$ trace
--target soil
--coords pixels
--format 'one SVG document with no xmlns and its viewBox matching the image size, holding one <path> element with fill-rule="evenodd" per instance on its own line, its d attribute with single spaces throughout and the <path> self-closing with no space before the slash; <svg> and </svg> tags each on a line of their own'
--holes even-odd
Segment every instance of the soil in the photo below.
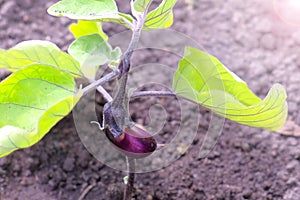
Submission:
<svg viewBox="0 0 300 200">
<path fill-rule="evenodd" d="M 197 135 L 187 152 L 182 152 L 182 156 L 170 165 L 157 171 L 137 175 L 134 199 L 162 200 L 181 199 L 197 200 L 230 199 L 275 199 L 296 200 L 300 199 L 300 140 L 299 133 L 290 136 L 248 127 L 227 121 L 215 147 L 204 159 L 198 159 L 199 149 L 209 125 L 210 113 L 200 108 L 201 116 Z M 175 22 L 172 28 L 190 36 L 200 44 L 205 50 L 219 58 L 227 66 L 247 82 L 252 90 L 261 97 L 265 96 L 271 85 L 277 82 L 281 83 L 287 88 L 289 109 L 289 121 L 300 126 L 300 91 L 299 87 L 300 73 L 300 27 L 282 21 L 275 12 L 271 1 L 249 0 L 242 1 L 234 0 L 218 1 L 214 0 L 179 1 L 174 10 Z M 39 143 L 28 149 L 19 150 L 0 160 L 0 200 L 28 199 L 33 200 L 49 200 L 78 199 L 86 191 L 85 200 L 104 199 L 121 199 L 124 185 L 123 180 L 125 173 L 108 167 L 96 159 L 85 149 L 75 129 L 72 115 L 69 115 L 55 126 Z M 55 1 L 51 0 L 20 0 L 10 1 L 0 0 L 0 47 L 6 49 L 23 40 L 36 39 L 51 40 L 65 51 L 72 40 L 67 28 L 71 21 L 64 18 L 57 19 L 46 14 L 46 9 Z M 158 103 L 167 109 L 168 123 L 162 128 L 167 142 L 178 122 L 178 110 L 173 108 L 175 99 L 163 98 L 135 99 L 131 106 L 132 117 L 140 123 L 149 124 L 148 108 L 152 105 Z M 139 57 L 135 56 L 136 63 L 172 63 L 171 56 L 167 56 L 158 51 L 149 50 Z M 111 35 L 124 29 L 105 25 L 105 30 Z M 117 0 L 121 10 L 128 11 L 128 2 Z M 1 69 L 0 73 L 2 78 L 8 74 Z M 104 100 L 99 98 L 98 104 L 103 106 Z"/>
</svg>

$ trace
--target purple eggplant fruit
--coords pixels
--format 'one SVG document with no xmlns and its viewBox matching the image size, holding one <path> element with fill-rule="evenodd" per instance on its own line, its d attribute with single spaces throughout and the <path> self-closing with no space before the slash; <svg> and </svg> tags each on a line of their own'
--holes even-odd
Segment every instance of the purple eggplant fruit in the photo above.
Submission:
<svg viewBox="0 0 300 200">
<path fill-rule="evenodd" d="M 156 141 L 151 134 L 146 131 L 142 126 L 135 124 L 132 126 L 128 127 L 124 128 L 124 129 L 121 135 L 117 137 L 114 137 L 112 133 L 111 133 L 107 127 L 106 132 L 105 130 L 106 135 L 113 144 L 117 146 L 119 150 L 125 154 L 126 156 L 134 158 L 142 158 L 147 156 L 154 152 L 156 149 L 157 145 Z"/>
</svg>

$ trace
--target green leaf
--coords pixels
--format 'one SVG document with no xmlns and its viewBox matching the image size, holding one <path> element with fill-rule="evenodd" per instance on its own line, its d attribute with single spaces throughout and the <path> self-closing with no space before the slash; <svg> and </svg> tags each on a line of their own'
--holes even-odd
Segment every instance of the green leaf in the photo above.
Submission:
<svg viewBox="0 0 300 200">
<path fill-rule="evenodd" d="M 21 148 L 26 148 L 36 143 L 59 121 L 70 112 L 79 99 L 81 94 L 76 92 L 76 87 L 74 77 L 70 74 L 53 67 L 39 64 L 35 64 L 19 70 L 0 83 L 0 157 L 5 156 L 14 151 Z"/>
<path fill-rule="evenodd" d="M 245 125 L 263 128 L 271 130 L 276 130 L 283 126 L 287 117 L 287 104 L 286 100 L 287 96 L 284 87 L 279 84 L 276 84 L 272 87 L 264 100 L 262 100 L 253 93 L 248 87 L 246 83 L 228 69 L 216 58 L 206 53 L 194 48 L 186 47 L 184 58 L 179 62 L 179 67 L 174 76 L 173 88 L 178 95 L 195 102 L 209 109 L 215 113 L 221 116 Z"/>
<path fill-rule="evenodd" d="M 48 12 L 50 15 L 57 16 L 63 16 L 67 17 L 71 19 L 94 20 L 110 18 L 115 19 L 115 18 L 119 18 L 119 13 L 117 7 L 117 6 L 114 0 L 63 0 L 56 3 L 49 8 L 48 7 Z"/>
<path fill-rule="evenodd" d="M 61 17 L 63 16 L 71 19 L 82 20 L 94 20 L 108 22 L 113 22 L 121 24 L 127 26 L 122 19 L 124 18 L 130 22 L 134 19 L 129 15 L 119 12 L 116 4 L 114 0 L 63 0 L 54 4 L 47 10 L 50 15 Z"/>
<path fill-rule="evenodd" d="M 132 16 L 128 14 L 123 13 L 119 13 L 119 18 L 113 18 L 115 19 L 110 18 L 102 19 L 96 21 L 107 22 L 111 22 L 119 24 L 125 26 L 125 27 L 130 29 L 132 25 L 130 26 L 127 24 L 129 23 L 131 24 L 132 24 L 134 20 Z M 123 22 L 126 20 L 128 23 L 127 23 Z"/>
<path fill-rule="evenodd" d="M 117 6 L 114 0 L 63 0 L 54 4 L 49 8 L 48 9 L 48 13 L 51 15 L 61 17 L 63 16 L 72 19 L 76 19 L 93 20 L 100 19 L 113 18 L 111 19 L 119 18 L 119 14 Z"/>
<path fill-rule="evenodd" d="M 101 22 L 94 21 L 78 20 L 78 22 L 76 23 L 72 23 L 69 28 L 70 32 L 74 35 L 75 38 L 78 38 L 82 36 L 93 34 L 99 34 L 103 39 L 107 40 L 108 38 L 108 37 L 103 31 Z"/>
<path fill-rule="evenodd" d="M 161 4 L 158 7 L 147 14 L 144 26 L 144 29 L 153 29 L 166 28 L 170 27 L 173 23 L 173 14 L 172 10 L 177 0 L 162 0 Z"/>
<path fill-rule="evenodd" d="M 136 0 L 130 4 L 132 4 L 132 9 L 133 13 L 134 11 L 138 12 L 143 13 L 147 11 L 150 5 L 153 0 Z"/>
<path fill-rule="evenodd" d="M 75 40 L 69 47 L 68 51 L 80 64 L 82 70 L 86 77 L 93 78 L 94 77 L 99 65 L 109 64 L 113 67 L 119 63 L 122 54 L 120 48 L 112 49 L 108 42 L 102 38 L 99 34 L 94 34 L 90 35 L 83 36 Z"/>
<path fill-rule="evenodd" d="M 14 47 L 6 51 L 4 50 L 0 50 L 0 68 L 4 68 L 8 70 L 13 72 L 20 69 L 33 64 L 39 64 L 50 65 L 70 73 L 76 76 L 82 76 L 80 68 L 79 63 L 66 53 L 61 51 L 56 45 L 52 43 L 47 41 L 35 40 L 25 41 L 18 44 Z"/>
</svg>

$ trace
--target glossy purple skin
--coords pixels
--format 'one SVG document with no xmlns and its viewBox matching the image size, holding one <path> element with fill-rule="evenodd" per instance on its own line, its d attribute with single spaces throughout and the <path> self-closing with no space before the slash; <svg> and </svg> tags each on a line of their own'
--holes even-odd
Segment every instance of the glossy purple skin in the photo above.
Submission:
<svg viewBox="0 0 300 200">
<path fill-rule="evenodd" d="M 109 132 L 105 132 L 111 142 L 117 146 L 124 154 L 130 157 L 136 158 L 140 158 L 145 157 L 149 155 L 153 152 L 154 152 L 157 146 L 156 141 L 152 136 L 151 134 L 150 134 L 142 128 L 137 125 L 133 125 L 135 126 L 129 128 L 125 128 L 123 134 L 115 139 Z"/>
</svg>

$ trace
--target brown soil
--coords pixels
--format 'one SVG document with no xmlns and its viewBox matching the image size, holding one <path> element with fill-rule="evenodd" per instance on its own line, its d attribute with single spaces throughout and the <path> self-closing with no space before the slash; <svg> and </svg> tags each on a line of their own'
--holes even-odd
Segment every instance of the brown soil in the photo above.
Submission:
<svg viewBox="0 0 300 200">
<path fill-rule="evenodd" d="M 135 199 L 187 199 L 191 200 L 228 199 L 277 199 L 296 200 L 300 199 L 300 137 L 290 136 L 283 136 L 277 133 L 246 127 L 227 121 L 222 134 L 212 152 L 205 159 L 198 159 L 199 147 L 209 124 L 209 113 L 201 109 L 201 119 L 197 136 L 186 154 L 169 166 L 158 171 L 138 175 L 135 187 Z M 190 36 L 197 41 L 209 52 L 215 55 L 227 66 L 248 82 L 251 89 L 261 97 L 265 96 L 271 85 L 276 82 L 284 84 L 288 91 L 289 120 L 300 125 L 300 91 L 299 87 L 300 67 L 299 47 L 300 43 L 300 28 L 281 21 L 274 11 L 271 1 L 248 0 L 242 1 L 232 0 L 220 1 L 194 0 L 194 7 L 190 7 L 184 2 L 179 1 L 175 8 L 175 22 L 173 28 Z M 0 199 L 6 200 L 77 199 L 90 185 L 90 189 L 84 199 L 121 199 L 123 188 L 123 179 L 125 173 L 109 168 L 89 154 L 81 142 L 74 126 L 71 114 L 55 126 L 39 143 L 30 148 L 18 151 L 0 160 Z M 34 39 L 43 39 L 50 40 L 65 50 L 73 38 L 66 30 L 71 21 L 63 18 L 59 19 L 48 16 L 45 10 L 55 1 L 43 0 L 20 0 L 10 1 L 0 0 L 0 47 L 6 49 L 23 40 Z M 147 108 L 156 103 L 163 104 L 168 112 L 168 122 L 163 130 L 165 134 L 172 133 L 177 119 L 177 110 L 172 107 L 173 100 L 165 98 L 135 100 L 130 108 L 134 119 L 141 123 L 149 123 Z M 164 63 L 171 63 L 170 58 L 157 51 L 148 51 L 134 62 L 147 63 L 155 62 Z M 122 30 L 106 24 L 105 28 L 110 35 Z M 117 1 L 124 11 L 128 9 L 127 3 Z M 1 78 L 6 74 L 0 71 Z"/>
</svg>

